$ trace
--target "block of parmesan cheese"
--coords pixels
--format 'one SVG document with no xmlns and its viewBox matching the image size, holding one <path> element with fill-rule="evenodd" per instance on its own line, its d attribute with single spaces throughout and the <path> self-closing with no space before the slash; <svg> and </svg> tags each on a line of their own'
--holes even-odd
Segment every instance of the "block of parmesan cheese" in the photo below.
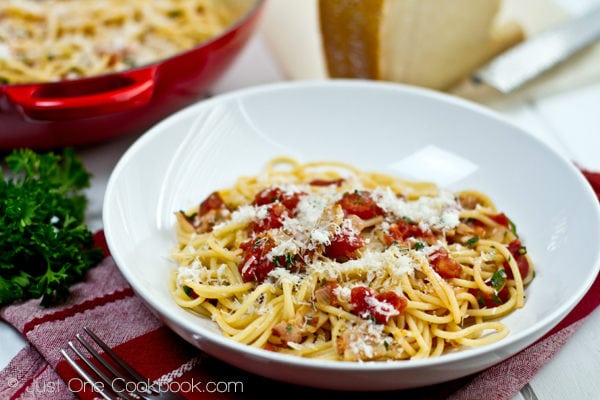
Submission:
<svg viewBox="0 0 600 400">
<path fill-rule="evenodd" d="M 523 39 L 523 33 L 519 26 L 511 23 L 498 25 L 496 19 L 502 0 L 271 0 L 271 4 L 267 7 L 264 25 L 266 36 L 277 56 L 282 62 L 285 72 L 293 78 L 358 78 L 388 80 L 444 90 L 463 79 L 494 56 Z"/>
</svg>

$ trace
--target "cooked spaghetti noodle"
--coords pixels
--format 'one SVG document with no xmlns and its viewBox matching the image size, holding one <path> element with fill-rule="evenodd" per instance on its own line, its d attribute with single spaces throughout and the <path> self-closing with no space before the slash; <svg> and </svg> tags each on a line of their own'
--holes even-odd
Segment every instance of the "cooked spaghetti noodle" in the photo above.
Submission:
<svg viewBox="0 0 600 400">
<path fill-rule="evenodd" d="M 250 1 L 192 0 L 3 0 L 0 4 L 0 83 L 16 84 L 21 83 L 45 82 L 86 77 L 123 70 L 152 63 L 192 48 L 198 44 L 222 32 L 248 10 Z"/>
<path fill-rule="evenodd" d="M 233 186 L 213 193 L 191 212 L 176 212 L 178 244 L 172 255 L 179 265 L 172 271 L 170 291 L 179 305 L 212 319 L 226 336 L 247 345 L 305 357 L 352 361 L 417 359 L 436 356 L 465 347 L 480 346 L 500 340 L 508 334 L 508 329 L 498 319 L 525 305 L 524 289 L 534 276 L 533 266 L 511 220 L 496 208 L 488 197 L 477 191 L 450 192 L 432 184 L 407 181 L 382 174 L 364 172 L 346 164 L 327 162 L 301 164 L 290 158 L 273 159 L 258 176 L 240 177 Z"/>
</svg>

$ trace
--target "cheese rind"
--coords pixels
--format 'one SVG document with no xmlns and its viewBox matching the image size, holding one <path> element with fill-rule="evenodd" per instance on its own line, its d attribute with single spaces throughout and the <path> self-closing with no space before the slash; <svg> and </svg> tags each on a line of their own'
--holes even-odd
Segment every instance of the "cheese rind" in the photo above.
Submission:
<svg viewBox="0 0 600 400">
<path fill-rule="evenodd" d="M 496 19 L 502 0 L 319 0 L 319 24 L 328 76 L 334 78 L 358 78 L 386 80 L 445 90 L 463 79 L 490 59 L 523 39 L 523 32 L 517 24 L 496 25 Z"/>
<path fill-rule="evenodd" d="M 350 78 L 379 79 L 381 68 L 381 27 L 383 23 L 385 0 L 354 1 L 350 0 L 328 0 L 319 2 L 319 18 L 321 34 L 323 39 L 323 46 L 328 72 L 331 77 Z"/>
</svg>

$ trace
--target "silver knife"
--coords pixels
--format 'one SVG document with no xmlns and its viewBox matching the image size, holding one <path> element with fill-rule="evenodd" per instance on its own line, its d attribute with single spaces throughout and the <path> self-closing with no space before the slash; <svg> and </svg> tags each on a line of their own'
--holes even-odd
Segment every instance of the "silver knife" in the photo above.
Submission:
<svg viewBox="0 0 600 400">
<path fill-rule="evenodd" d="M 533 36 L 524 42 L 508 50 L 497 57 L 474 74 L 473 79 L 476 82 L 484 83 L 495 88 L 499 91 L 506 94 L 518 88 L 527 82 L 560 63 L 600 38 L 600 7 L 591 10 L 582 15 Z"/>
</svg>

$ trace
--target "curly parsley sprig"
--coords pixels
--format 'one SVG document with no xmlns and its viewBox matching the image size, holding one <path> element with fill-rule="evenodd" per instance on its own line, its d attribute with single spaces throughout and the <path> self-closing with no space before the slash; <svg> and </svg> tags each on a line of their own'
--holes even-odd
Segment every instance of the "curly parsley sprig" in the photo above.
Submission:
<svg viewBox="0 0 600 400">
<path fill-rule="evenodd" d="M 63 301 L 68 295 L 70 286 L 83 278 L 85 272 L 98 263 L 102 257 L 101 249 L 94 248 L 92 234 L 84 223 L 84 215 L 87 204 L 83 189 L 89 187 L 91 175 L 70 148 L 61 153 L 37 153 L 29 149 L 13 150 L 5 159 L 5 163 L 0 171 L 0 296 L 0 306 L 22 300 L 41 297 L 42 306 L 51 306 Z"/>
</svg>

